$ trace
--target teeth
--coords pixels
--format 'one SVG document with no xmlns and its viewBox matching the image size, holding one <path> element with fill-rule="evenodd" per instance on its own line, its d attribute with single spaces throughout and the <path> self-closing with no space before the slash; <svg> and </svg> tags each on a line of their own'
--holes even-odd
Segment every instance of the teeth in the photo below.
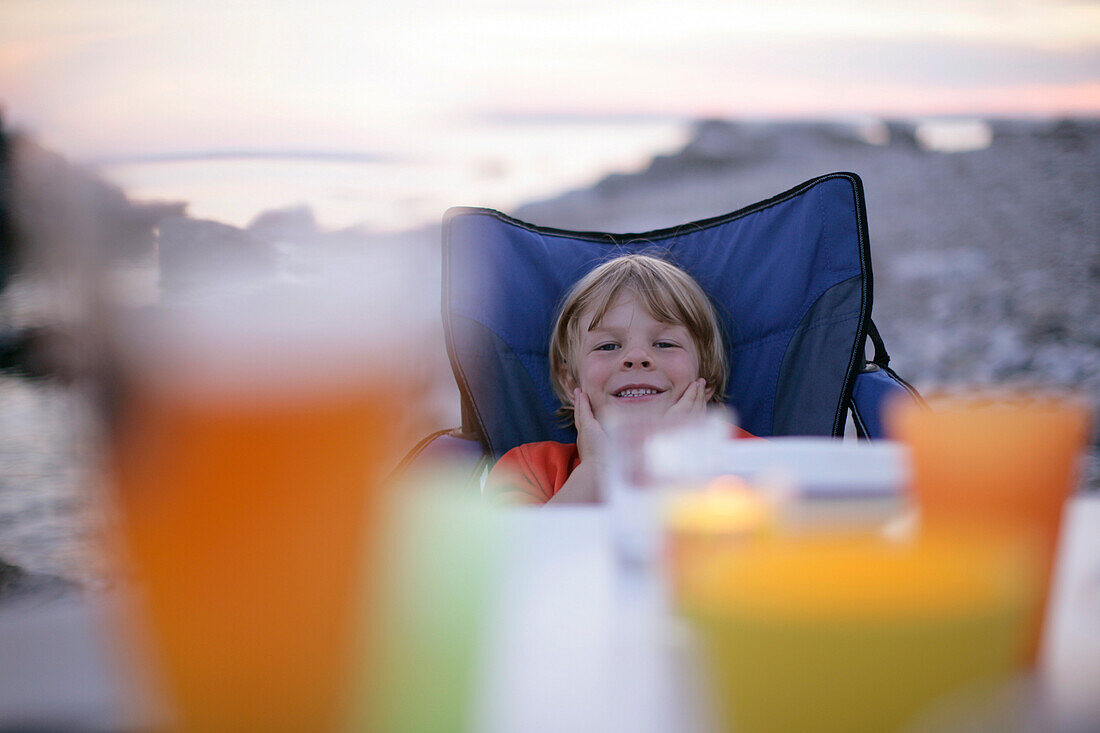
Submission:
<svg viewBox="0 0 1100 733">
<path fill-rule="evenodd" d="M 627 389 L 617 393 L 616 397 L 638 397 L 658 394 L 658 390 L 646 388 L 642 388 L 640 389 Z"/>
</svg>

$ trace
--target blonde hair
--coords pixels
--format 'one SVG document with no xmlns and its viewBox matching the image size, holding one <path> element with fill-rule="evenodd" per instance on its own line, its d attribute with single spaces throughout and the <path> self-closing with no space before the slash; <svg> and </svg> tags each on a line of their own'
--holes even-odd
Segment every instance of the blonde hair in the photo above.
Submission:
<svg viewBox="0 0 1100 733">
<path fill-rule="evenodd" d="M 700 376 L 706 380 L 706 387 L 713 390 L 712 402 L 724 401 L 729 366 L 720 324 L 713 305 L 696 281 L 683 270 L 669 262 L 650 255 L 632 254 L 615 258 L 596 267 L 575 283 L 564 299 L 550 339 L 549 356 L 552 387 L 563 405 L 559 414 L 568 422 L 572 419 L 572 396 L 566 385 L 566 376 L 578 383 L 576 354 L 581 340 L 581 317 L 592 312 L 589 330 L 597 327 L 619 294 L 625 291 L 634 293 L 648 313 L 659 322 L 683 325 L 691 336 L 698 351 Z"/>
</svg>

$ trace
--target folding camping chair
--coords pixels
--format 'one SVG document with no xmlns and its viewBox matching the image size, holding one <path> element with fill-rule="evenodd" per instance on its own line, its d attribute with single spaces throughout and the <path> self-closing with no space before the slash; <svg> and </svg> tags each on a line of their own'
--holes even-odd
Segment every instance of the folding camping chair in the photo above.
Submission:
<svg viewBox="0 0 1100 733">
<path fill-rule="evenodd" d="M 842 436 L 849 411 L 859 438 L 883 437 L 882 406 L 894 392 L 920 398 L 889 366 L 889 357 L 871 317 L 873 283 L 863 187 L 856 173 L 833 173 L 810 180 L 774 197 L 724 215 L 656 231 L 633 234 L 569 231 L 532 225 L 487 208 L 452 208 L 444 215 L 442 315 L 449 358 L 461 394 L 462 428 L 430 434 L 408 454 L 402 467 L 443 458 L 490 462 L 518 444 L 546 440 L 575 442 L 575 431 L 554 418 L 560 405 L 549 379 L 548 343 L 557 307 L 571 285 L 591 268 L 612 257 L 636 252 L 656 253 L 678 264 L 696 279 L 716 305 L 727 335 L 731 370 L 727 394 L 743 428 L 756 435 Z M 867 339 L 873 343 L 873 358 L 864 356 Z"/>
</svg>

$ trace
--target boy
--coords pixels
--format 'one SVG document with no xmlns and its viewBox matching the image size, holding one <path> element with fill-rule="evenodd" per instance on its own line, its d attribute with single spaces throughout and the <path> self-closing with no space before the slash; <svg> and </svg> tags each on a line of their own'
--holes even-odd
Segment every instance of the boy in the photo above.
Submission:
<svg viewBox="0 0 1100 733">
<path fill-rule="evenodd" d="M 609 447 L 604 426 L 610 413 L 617 410 L 628 419 L 671 420 L 705 412 L 706 403 L 722 401 L 728 373 L 727 356 L 715 310 L 697 283 L 686 272 L 666 261 L 647 255 L 624 255 L 598 266 L 578 281 L 566 296 L 550 340 L 550 367 L 552 386 L 562 403 L 563 416 L 571 417 L 579 435 L 576 445 L 549 441 L 525 444 L 508 451 L 488 474 L 485 492 L 512 503 L 591 502 L 598 500 L 597 481 Z"/>
</svg>

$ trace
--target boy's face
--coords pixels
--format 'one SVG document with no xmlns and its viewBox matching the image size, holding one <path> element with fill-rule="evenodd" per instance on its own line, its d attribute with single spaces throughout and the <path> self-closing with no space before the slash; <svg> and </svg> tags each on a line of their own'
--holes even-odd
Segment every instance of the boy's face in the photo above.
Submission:
<svg viewBox="0 0 1100 733">
<path fill-rule="evenodd" d="M 597 329 L 589 330 L 592 313 L 583 313 L 580 318 L 580 337 L 575 356 L 576 382 L 567 374 L 564 383 L 570 391 L 579 387 L 588 397 L 596 419 L 601 422 L 608 413 L 609 408 L 658 419 L 682 397 L 688 386 L 699 377 L 699 356 L 696 344 L 684 325 L 658 322 L 628 290 L 616 296 Z M 707 401 L 713 394 L 713 389 L 707 388 Z"/>
</svg>

